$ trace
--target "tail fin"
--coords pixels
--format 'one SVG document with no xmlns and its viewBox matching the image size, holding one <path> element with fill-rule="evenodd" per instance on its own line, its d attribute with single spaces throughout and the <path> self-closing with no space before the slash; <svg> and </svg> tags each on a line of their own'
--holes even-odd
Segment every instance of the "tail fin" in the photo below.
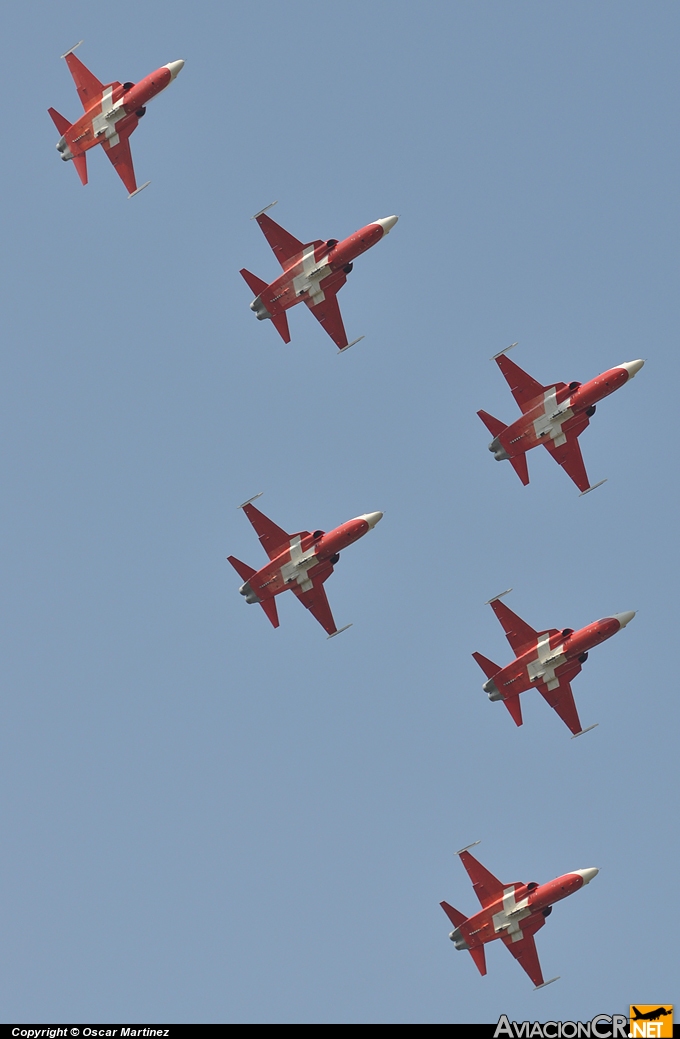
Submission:
<svg viewBox="0 0 680 1039">
<path fill-rule="evenodd" d="M 254 569 L 233 556 L 228 556 L 227 558 L 244 582 L 248 582 L 256 573 Z M 276 628 L 279 626 L 279 622 L 276 604 L 274 597 L 259 601 L 259 602 L 272 625 Z M 249 599 L 248 601 L 258 601 L 255 599 Z"/>
<path fill-rule="evenodd" d="M 272 597 L 259 602 L 271 623 L 276 629 L 279 625 L 279 621 L 275 599 Z"/>
<path fill-rule="evenodd" d="M 64 117 L 53 108 L 49 108 L 48 112 L 60 135 L 64 135 L 71 126 L 72 124 Z"/>
<path fill-rule="evenodd" d="M 269 316 L 285 343 L 289 343 L 291 339 L 285 311 L 280 311 L 278 314 L 258 313 L 258 317 Z M 244 268 L 240 270 L 240 273 L 252 291 L 259 297 L 268 287 L 267 283 L 263 281 Z"/>
<path fill-rule="evenodd" d="M 88 182 L 88 177 L 86 161 L 86 152 L 73 156 L 73 162 L 82 183 L 85 186 Z"/>
<path fill-rule="evenodd" d="M 529 478 L 526 454 L 522 453 L 508 459 L 525 487 L 529 483 Z"/>
<path fill-rule="evenodd" d="M 242 562 L 233 556 L 228 556 L 227 558 L 239 575 L 244 581 L 248 581 L 256 572 L 253 568 Z"/>
<path fill-rule="evenodd" d="M 439 903 L 451 922 L 456 928 L 465 923 L 468 918 L 466 917 L 445 901 Z"/>
<path fill-rule="evenodd" d="M 476 412 L 494 438 L 499 435 L 508 427 L 507 425 L 482 410 Z"/>
<path fill-rule="evenodd" d="M 240 270 L 240 273 L 252 291 L 258 296 L 262 293 L 262 291 L 268 287 L 266 282 L 263 281 L 244 268 Z"/>
<path fill-rule="evenodd" d="M 476 652 L 472 654 L 474 658 L 487 677 L 487 678 L 491 679 L 503 669 L 479 653 Z"/>
<path fill-rule="evenodd" d="M 519 728 L 523 723 L 521 705 L 519 695 L 514 695 L 502 700 L 512 717 L 515 723 Z"/>
<path fill-rule="evenodd" d="M 280 313 L 272 316 L 271 320 L 277 330 L 285 343 L 289 343 L 291 339 L 288 324 L 287 317 L 284 310 Z"/>
<path fill-rule="evenodd" d="M 486 975 L 487 971 L 485 957 L 485 950 L 483 945 L 478 946 L 470 949 L 470 953 L 481 975 Z"/>
</svg>

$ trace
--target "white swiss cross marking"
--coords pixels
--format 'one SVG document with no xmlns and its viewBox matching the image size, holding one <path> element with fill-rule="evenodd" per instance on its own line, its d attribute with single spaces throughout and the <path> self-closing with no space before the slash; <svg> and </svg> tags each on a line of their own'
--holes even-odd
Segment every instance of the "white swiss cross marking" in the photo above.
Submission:
<svg viewBox="0 0 680 1039">
<path fill-rule="evenodd" d="M 93 136 L 97 139 L 104 138 L 109 147 L 113 147 L 117 145 L 120 139 L 114 124 L 126 114 L 120 102 L 115 106 L 111 103 L 113 87 L 107 87 L 104 91 L 101 102 L 101 113 L 94 117 L 92 121 Z"/>
<path fill-rule="evenodd" d="M 538 658 L 527 665 L 528 678 L 533 682 L 540 678 L 545 682 L 548 689 L 554 689 L 558 687 L 560 682 L 555 673 L 557 667 L 565 661 L 563 644 L 557 646 L 552 650 L 550 646 L 550 636 L 546 634 L 539 638 L 537 645 Z"/>
<path fill-rule="evenodd" d="M 539 441 L 550 437 L 556 447 L 566 443 L 566 436 L 562 431 L 562 425 L 573 416 L 573 412 L 569 406 L 570 399 L 565 401 L 559 406 L 556 402 L 556 389 L 552 388 L 544 392 L 544 413 L 533 422 L 536 437 Z"/>
<path fill-rule="evenodd" d="M 531 911 L 528 907 L 528 899 L 524 898 L 518 903 L 515 898 L 515 887 L 504 888 L 503 897 L 503 910 L 493 915 L 492 920 L 495 933 L 505 931 L 510 936 L 513 942 L 523 939 L 523 933 L 520 927 L 520 921 L 530 915 Z"/>
<path fill-rule="evenodd" d="M 281 566 L 281 575 L 285 584 L 290 584 L 296 580 L 302 591 L 312 590 L 313 584 L 307 573 L 316 563 L 315 546 L 311 546 L 305 553 L 301 551 L 301 537 L 298 535 L 290 541 L 290 561 Z"/>
<path fill-rule="evenodd" d="M 296 297 L 307 293 L 310 297 L 313 306 L 326 299 L 320 283 L 330 272 L 328 262 L 317 263 L 314 253 L 314 246 L 309 246 L 304 251 L 302 257 L 303 273 L 293 278 L 293 285 Z"/>
</svg>

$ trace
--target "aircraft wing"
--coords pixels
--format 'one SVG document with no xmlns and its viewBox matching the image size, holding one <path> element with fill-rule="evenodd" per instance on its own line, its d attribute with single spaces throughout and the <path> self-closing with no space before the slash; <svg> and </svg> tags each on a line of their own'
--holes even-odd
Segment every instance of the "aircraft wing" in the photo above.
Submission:
<svg viewBox="0 0 680 1039">
<path fill-rule="evenodd" d="M 525 372 L 504 354 L 495 359 L 509 386 L 514 397 L 522 412 L 528 411 L 537 398 L 543 395 L 548 387 L 544 387 Z"/>
<path fill-rule="evenodd" d="M 502 941 L 522 967 L 536 986 L 544 985 L 544 981 L 533 935 L 545 924 L 545 919 L 542 914 L 536 914 L 522 921 L 520 925 L 523 937 L 517 941 L 513 941 L 513 936 L 509 934 L 502 934 Z"/>
<path fill-rule="evenodd" d="M 305 245 L 270 218 L 267 214 L 262 213 L 255 218 L 281 266 L 285 270 L 289 260 L 293 257 L 303 252 Z"/>
<path fill-rule="evenodd" d="M 313 298 L 305 299 L 308 307 L 340 350 L 349 345 L 341 314 L 336 294 L 324 290 L 325 297 L 321 302 L 314 303 Z"/>
<path fill-rule="evenodd" d="M 555 447 L 552 441 L 546 439 L 544 445 L 558 463 L 562 467 L 582 493 L 589 490 L 590 486 L 577 437 L 569 434 L 565 443 Z"/>
<path fill-rule="evenodd" d="M 466 850 L 458 854 L 472 882 L 474 890 L 483 908 L 503 896 L 504 885 Z"/>
<path fill-rule="evenodd" d="M 283 548 L 290 545 L 290 535 L 272 521 L 251 504 L 249 503 L 243 506 L 243 510 L 255 530 L 264 549 L 270 559 L 275 558 Z"/>
<path fill-rule="evenodd" d="M 101 98 L 104 91 L 104 86 L 84 65 L 73 53 L 69 53 L 64 57 L 75 83 L 80 100 L 85 110 L 91 107 L 94 102 Z"/>
<path fill-rule="evenodd" d="M 498 598 L 489 603 L 501 624 L 513 651 L 518 656 L 531 645 L 535 645 L 538 640 L 538 633 L 512 611 Z"/>
<path fill-rule="evenodd" d="M 307 591 L 303 591 L 297 583 L 291 586 L 298 599 L 311 613 L 329 635 L 335 634 L 337 629 L 325 591 L 322 581 L 326 579 L 315 576 L 313 587 Z M 333 569 L 331 565 L 330 571 L 325 577 L 329 576 Z"/>
<path fill-rule="evenodd" d="M 104 150 L 119 176 L 123 182 L 130 195 L 134 193 L 137 189 L 136 181 L 130 147 L 129 137 L 121 137 L 118 144 L 111 146 L 105 140 L 103 143 Z"/>
<path fill-rule="evenodd" d="M 552 707 L 574 735 L 582 733 L 582 726 L 578 714 L 570 684 L 571 680 L 580 672 L 581 668 L 579 664 L 577 668 L 571 667 L 568 673 L 559 677 L 559 685 L 555 688 L 549 689 L 546 683 L 542 680 L 536 683 L 536 687 L 548 704 Z"/>
</svg>

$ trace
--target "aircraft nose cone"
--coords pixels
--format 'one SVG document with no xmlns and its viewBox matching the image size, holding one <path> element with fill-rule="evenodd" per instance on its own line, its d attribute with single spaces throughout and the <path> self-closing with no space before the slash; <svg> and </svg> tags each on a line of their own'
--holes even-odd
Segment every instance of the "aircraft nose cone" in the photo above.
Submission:
<svg viewBox="0 0 680 1039">
<path fill-rule="evenodd" d="M 361 518 L 366 521 L 370 530 L 381 520 L 383 516 L 383 512 L 373 512 L 371 513 L 362 515 Z"/>
<path fill-rule="evenodd" d="M 599 872 L 599 868 L 588 868 L 587 869 L 572 871 L 576 874 L 582 877 L 584 885 L 588 884 Z"/>
<path fill-rule="evenodd" d="M 629 379 L 635 376 L 636 373 L 644 366 L 645 362 L 643 359 L 639 359 L 629 362 L 625 362 L 618 366 L 619 367 L 625 369 L 628 373 Z"/>
<path fill-rule="evenodd" d="M 612 615 L 619 623 L 621 628 L 624 628 L 633 618 L 636 614 L 636 611 L 628 611 L 621 613 Z"/>
<path fill-rule="evenodd" d="M 388 234 L 391 229 L 397 222 L 399 218 L 395 214 L 386 218 L 382 218 L 375 221 L 376 224 L 380 225 L 383 229 L 384 235 Z"/>
<path fill-rule="evenodd" d="M 171 79 L 174 80 L 184 66 L 185 62 L 181 59 L 169 63 L 164 67 L 168 68 L 171 74 Z"/>
</svg>

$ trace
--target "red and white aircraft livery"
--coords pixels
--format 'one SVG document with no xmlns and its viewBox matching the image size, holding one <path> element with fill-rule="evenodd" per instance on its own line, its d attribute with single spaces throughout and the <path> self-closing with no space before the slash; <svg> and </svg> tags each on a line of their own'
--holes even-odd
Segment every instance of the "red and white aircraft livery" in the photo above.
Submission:
<svg viewBox="0 0 680 1039">
<path fill-rule="evenodd" d="M 147 186 L 149 181 L 137 189 L 129 142 L 129 138 L 146 112 L 145 105 L 172 82 L 184 66 L 184 60 L 175 61 L 158 69 L 137 83 L 117 81 L 104 85 L 72 54 L 73 48 L 64 57 L 74 80 L 85 113 L 72 124 L 52 107 L 48 111 L 61 137 L 56 146 L 64 161 L 72 160 L 83 185 L 88 183 L 86 151 L 100 143 L 131 196 Z"/>
<path fill-rule="evenodd" d="M 536 688 L 564 722 L 575 737 L 597 726 L 593 724 L 583 731 L 569 683 L 580 673 L 590 649 L 608 639 L 628 624 L 635 615 L 634 611 L 619 613 L 592 623 L 577 631 L 569 628 L 536 631 L 509 609 L 500 599 L 513 589 L 508 589 L 488 602 L 501 624 L 516 658 L 508 665 L 501 667 L 477 652 L 471 654 L 489 679 L 482 687 L 491 701 L 502 700 L 518 727 L 523 723 L 519 694 L 531 688 Z"/>
<path fill-rule="evenodd" d="M 449 936 L 458 950 L 468 950 L 481 974 L 487 974 L 484 945 L 500 938 L 533 982 L 537 989 L 557 981 L 557 977 L 544 981 L 534 940 L 534 936 L 550 914 L 554 903 L 565 898 L 589 883 L 600 871 L 596 868 L 575 870 L 545 884 L 502 883 L 471 855 L 467 848 L 458 853 L 471 881 L 483 909 L 468 918 L 444 901 L 440 903 L 455 929 Z"/>
<path fill-rule="evenodd" d="M 596 409 L 596 403 L 622 386 L 640 370 L 645 362 L 640 359 L 618 365 L 584 384 L 576 382 L 554 384 L 542 386 L 505 356 L 506 350 L 494 357 L 510 388 L 512 393 L 523 414 L 520 418 L 508 426 L 481 409 L 478 414 L 494 438 L 489 447 L 497 461 L 508 459 L 524 485 L 529 483 L 526 452 L 539 445 L 543 445 L 563 468 L 583 494 L 601 485 L 605 480 L 591 486 L 584 465 L 578 440 Z"/>
<path fill-rule="evenodd" d="M 364 227 L 341 242 L 332 239 L 304 244 L 290 234 L 265 214 L 270 205 L 254 216 L 257 221 L 283 270 L 283 274 L 269 285 L 244 268 L 240 272 L 256 297 L 250 305 L 259 320 L 270 319 L 285 342 L 291 342 L 286 311 L 301 301 L 305 303 L 341 351 L 355 345 L 363 336 L 349 344 L 344 327 L 336 295 L 353 269 L 353 260 L 381 240 L 397 222 L 398 216 L 382 218 Z"/>
<path fill-rule="evenodd" d="M 258 572 L 233 556 L 228 556 L 228 560 L 245 582 L 239 590 L 248 603 L 259 603 L 274 627 L 280 626 L 274 597 L 287 589 L 291 589 L 300 601 L 313 615 L 331 638 L 352 625 L 337 629 L 323 586 L 332 573 L 342 550 L 369 532 L 383 516 L 382 512 L 369 513 L 351 520 L 327 533 L 319 529 L 311 533 L 304 531 L 292 535 L 285 532 L 251 504 L 259 495 L 240 506 L 256 531 L 270 562 Z"/>
</svg>

